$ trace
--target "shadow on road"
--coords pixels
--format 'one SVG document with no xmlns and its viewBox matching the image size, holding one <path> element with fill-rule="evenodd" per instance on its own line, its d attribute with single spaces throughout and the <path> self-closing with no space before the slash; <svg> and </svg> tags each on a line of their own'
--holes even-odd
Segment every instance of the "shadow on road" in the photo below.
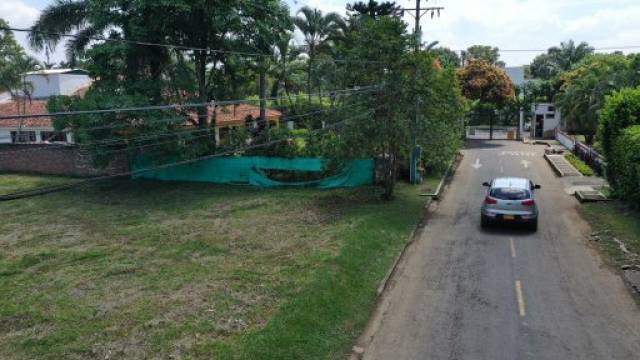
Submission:
<svg viewBox="0 0 640 360">
<path fill-rule="evenodd" d="M 524 224 L 511 224 L 507 223 L 505 224 L 494 224 L 486 228 L 480 228 L 482 233 L 487 234 L 493 235 L 514 236 L 527 236 L 531 235 L 535 233 Z"/>
<path fill-rule="evenodd" d="M 504 142 L 499 140 L 474 140 L 468 139 L 465 144 L 465 148 L 468 149 L 489 149 L 503 147 L 508 145 Z"/>
</svg>

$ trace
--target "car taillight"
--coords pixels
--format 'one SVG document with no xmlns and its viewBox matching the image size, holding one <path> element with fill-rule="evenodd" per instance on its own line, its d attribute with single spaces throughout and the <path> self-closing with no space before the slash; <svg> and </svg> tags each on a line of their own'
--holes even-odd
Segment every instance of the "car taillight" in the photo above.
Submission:
<svg viewBox="0 0 640 360">
<path fill-rule="evenodd" d="M 485 201 L 486 204 L 497 204 L 497 200 L 496 199 L 489 196 L 486 196 Z"/>
<path fill-rule="evenodd" d="M 521 204 L 525 206 L 533 206 L 535 205 L 535 201 L 533 199 L 529 199 L 529 200 L 522 201 L 522 203 Z"/>
</svg>

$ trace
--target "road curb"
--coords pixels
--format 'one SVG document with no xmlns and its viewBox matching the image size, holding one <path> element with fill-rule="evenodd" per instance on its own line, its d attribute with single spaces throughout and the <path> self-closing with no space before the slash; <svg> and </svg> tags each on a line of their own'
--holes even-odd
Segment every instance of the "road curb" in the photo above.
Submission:
<svg viewBox="0 0 640 360">
<path fill-rule="evenodd" d="M 555 163 L 554 164 L 548 156 L 548 154 L 544 154 L 544 157 L 545 159 L 549 164 L 554 172 L 560 177 L 564 177 L 565 175 L 563 171 L 557 167 Z"/>
<path fill-rule="evenodd" d="M 380 306 L 380 302 L 384 299 L 383 295 L 388 288 L 391 281 L 409 247 L 414 244 L 422 233 L 427 227 L 429 215 L 437 203 L 440 197 L 445 191 L 449 183 L 463 158 L 463 154 L 459 153 L 449 166 L 448 170 L 444 174 L 439 187 L 440 188 L 439 197 L 433 197 L 429 198 L 424 208 L 423 214 L 421 216 L 421 221 L 416 225 L 407 241 L 403 246 L 393 263 L 391 267 L 387 272 L 385 276 L 381 281 L 376 291 L 376 307 Z M 355 342 L 349 357 L 350 360 L 358 360 L 362 359 L 366 348 L 365 341 L 362 337 L 367 333 L 366 327 Z M 375 315 L 375 308 L 373 311 Z"/>
<path fill-rule="evenodd" d="M 395 272 L 408 247 L 414 243 L 418 236 L 425 228 L 427 224 L 425 221 L 429 214 L 434 202 L 438 200 L 444 191 L 445 188 L 458 166 L 463 157 L 463 154 L 458 154 L 455 159 L 451 163 L 445 172 L 439 184 L 438 188 L 437 195 L 430 199 L 424 207 L 424 211 L 421 217 L 422 219 L 413 230 L 409 237 L 409 241 L 407 241 L 394 261 L 394 262 L 381 282 L 376 291 L 376 296 L 379 298 L 387 288 L 390 280 Z"/>
</svg>

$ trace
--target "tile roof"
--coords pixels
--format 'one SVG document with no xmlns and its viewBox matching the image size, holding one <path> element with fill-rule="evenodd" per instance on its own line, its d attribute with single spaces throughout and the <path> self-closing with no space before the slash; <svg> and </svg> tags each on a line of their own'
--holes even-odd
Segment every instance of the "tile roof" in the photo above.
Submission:
<svg viewBox="0 0 640 360">
<path fill-rule="evenodd" d="M 258 119 L 260 115 L 260 107 L 247 104 L 241 104 L 236 106 L 232 105 L 224 106 L 216 108 L 216 123 L 217 127 L 244 126 L 247 117 L 250 116 L 254 119 Z M 21 101 L 19 111 L 15 100 L 11 101 L 0 103 L 0 116 L 31 114 L 43 114 L 47 113 L 47 100 L 34 100 L 26 103 L 26 111 L 23 112 L 23 105 Z M 52 117 L 43 117 L 37 118 L 22 118 L 22 128 L 49 127 L 53 127 Z M 21 119 L 0 119 L 0 128 L 19 128 Z M 278 122 L 283 114 L 279 111 L 271 109 L 267 109 L 267 118 L 271 121 Z M 208 123 L 210 123 L 213 117 L 213 107 L 208 107 Z M 197 116 L 194 112 L 191 116 L 195 120 Z"/>
<path fill-rule="evenodd" d="M 238 105 L 231 105 L 216 107 L 216 126 L 219 127 L 240 126 L 244 126 L 247 118 L 249 116 L 254 119 L 259 119 L 260 115 L 260 110 L 259 106 L 244 104 L 240 104 Z M 271 109 L 267 109 L 267 119 L 278 122 L 283 114 L 280 111 Z M 208 107 L 208 114 L 207 123 L 211 123 L 214 111 L 212 107 Z M 197 117 L 197 113 L 192 113 L 191 118 L 195 120 Z"/>
<path fill-rule="evenodd" d="M 23 104 L 21 101 L 17 102 L 14 100 L 0 103 L 0 116 L 31 114 L 43 114 L 47 113 L 47 100 L 34 100 L 26 102 L 25 108 L 23 108 Z M 52 120 L 50 117 L 32 117 L 34 118 L 12 119 L 0 119 L 0 128 L 18 128 L 22 122 L 22 128 L 49 127 L 53 127 Z"/>
</svg>

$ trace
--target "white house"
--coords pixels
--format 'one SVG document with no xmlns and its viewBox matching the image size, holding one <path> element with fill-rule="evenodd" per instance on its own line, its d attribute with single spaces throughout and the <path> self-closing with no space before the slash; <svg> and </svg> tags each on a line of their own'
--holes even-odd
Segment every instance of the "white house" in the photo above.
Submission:
<svg viewBox="0 0 640 360">
<path fill-rule="evenodd" d="M 69 143 L 74 142 L 70 133 L 60 133 L 54 131 L 53 122 L 50 116 L 39 116 L 37 117 L 28 117 L 0 119 L 0 144 L 14 144 L 19 143 L 26 144 Z M 24 101 L 20 100 L 0 103 L 0 117 L 4 116 L 21 115 L 38 115 L 47 113 L 47 100 L 40 100 Z"/>
<path fill-rule="evenodd" d="M 31 144 L 54 143 L 73 143 L 73 138 L 71 133 L 55 133 L 52 118 L 45 116 L 25 117 L 23 115 L 42 115 L 48 113 L 47 108 L 48 98 L 52 96 L 64 95 L 68 96 L 73 95 L 83 96 L 92 83 L 87 71 L 78 69 L 50 69 L 39 71 L 29 72 L 24 75 L 25 82 L 31 85 L 31 99 L 18 98 L 14 99 L 4 96 L 0 96 L 0 144 L 23 143 Z M 17 115 L 23 116 L 19 118 L 10 118 Z"/>
<path fill-rule="evenodd" d="M 531 138 L 554 138 L 556 129 L 560 128 L 562 119 L 560 110 L 556 108 L 555 104 L 551 103 L 541 103 L 532 105 L 533 120 L 531 126 Z"/>
<path fill-rule="evenodd" d="M 52 96 L 63 95 L 71 96 L 80 89 L 89 86 L 92 82 L 87 71 L 79 69 L 51 69 L 29 72 L 25 74 L 24 79 L 26 83 L 31 85 L 31 99 L 45 99 Z"/>
</svg>

